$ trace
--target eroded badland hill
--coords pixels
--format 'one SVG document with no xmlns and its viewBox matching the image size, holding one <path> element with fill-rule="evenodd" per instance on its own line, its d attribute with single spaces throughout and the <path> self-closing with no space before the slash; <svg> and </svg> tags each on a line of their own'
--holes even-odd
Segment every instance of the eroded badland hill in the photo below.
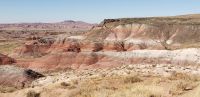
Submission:
<svg viewBox="0 0 200 97">
<path fill-rule="evenodd" d="M 99 24 L 90 24 L 78 21 L 66 21 L 58 23 L 40 23 L 6 24 L 0 24 L 0 54 L 0 81 L 0 97 L 85 97 L 200 97 L 200 91 L 199 80 L 200 70 L 200 17 L 199 13 L 194 15 L 187 15 L 168 17 L 129 18 L 113 19 L 106 19 Z"/>
</svg>

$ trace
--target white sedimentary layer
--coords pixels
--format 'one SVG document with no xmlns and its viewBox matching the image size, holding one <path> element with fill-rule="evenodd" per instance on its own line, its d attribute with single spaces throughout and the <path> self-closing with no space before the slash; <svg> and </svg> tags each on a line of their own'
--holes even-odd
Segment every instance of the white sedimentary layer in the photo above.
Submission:
<svg viewBox="0 0 200 97">
<path fill-rule="evenodd" d="M 86 38 L 83 36 L 71 36 L 67 38 L 71 39 L 75 39 L 82 40 Z"/>
<path fill-rule="evenodd" d="M 154 58 L 167 59 L 173 61 L 177 61 L 175 60 L 182 61 L 187 61 L 194 62 L 198 64 L 200 63 L 200 49 L 196 48 L 188 48 L 188 49 L 172 50 L 174 51 L 166 50 L 136 50 L 125 52 L 113 52 L 109 51 L 103 52 L 99 52 L 97 53 L 112 57 L 127 58 Z"/>
</svg>

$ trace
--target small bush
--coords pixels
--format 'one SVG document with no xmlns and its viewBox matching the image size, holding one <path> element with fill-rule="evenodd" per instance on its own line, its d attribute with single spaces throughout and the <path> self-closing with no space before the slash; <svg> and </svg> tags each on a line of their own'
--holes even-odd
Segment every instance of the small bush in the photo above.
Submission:
<svg viewBox="0 0 200 97">
<path fill-rule="evenodd" d="M 184 93 L 184 92 L 192 90 L 196 87 L 197 87 L 197 84 L 196 84 L 192 82 L 184 81 L 183 80 L 178 82 L 174 85 L 175 86 L 171 88 L 170 93 L 170 94 L 175 95 L 179 95 Z"/>
<path fill-rule="evenodd" d="M 162 97 L 160 96 L 159 96 L 152 94 L 148 96 L 151 97 Z"/>
<path fill-rule="evenodd" d="M 181 91 L 186 91 L 193 90 L 196 86 L 194 83 L 190 82 L 181 82 L 177 84 L 177 88 L 183 90 Z"/>
<path fill-rule="evenodd" d="M 178 73 L 176 72 L 172 74 L 168 79 L 172 80 L 183 79 L 181 80 L 192 81 L 199 81 L 199 77 L 194 75 L 190 75 L 183 73 Z"/>
<path fill-rule="evenodd" d="M 67 86 L 65 87 L 70 86 L 70 84 L 65 82 L 61 82 L 61 86 Z"/>
<path fill-rule="evenodd" d="M 63 82 L 62 81 L 61 86 L 65 87 L 63 88 L 71 89 L 75 89 L 77 87 L 69 83 Z"/>
<path fill-rule="evenodd" d="M 40 97 L 40 93 L 36 93 L 36 92 L 32 90 L 27 93 L 27 97 Z"/>
<path fill-rule="evenodd" d="M 124 79 L 124 83 L 135 83 L 143 81 L 138 77 L 136 76 L 131 76 L 133 77 L 127 77 Z"/>
<path fill-rule="evenodd" d="M 5 93 L 10 93 L 16 91 L 17 89 L 13 87 L 4 87 L 0 86 L 0 92 Z"/>
</svg>

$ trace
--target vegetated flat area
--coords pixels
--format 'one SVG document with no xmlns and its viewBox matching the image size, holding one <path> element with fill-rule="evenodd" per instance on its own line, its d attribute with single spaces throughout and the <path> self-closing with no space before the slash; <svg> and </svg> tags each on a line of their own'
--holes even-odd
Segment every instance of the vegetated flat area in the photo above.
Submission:
<svg viewBox="0 0 200 97">
<path fill-rule="evenodd" d="M 125 66 L 109 69 L 111 68 L 103 69 L 80 70 L 78 71 L 69 69 L 61 72 L 47 73 L 45 77 L 37 80 L 32 83 L 32 87 L 20 90 L 16 90 L 12 88 L 2 88 L 0 89 L 2 93 L 0 97 L 10 97 L 14 96 L 21 97 L 78 97 L 198 97 L 200 96 L 199 92 L 200 88 L 199 83 L 200 81 L 199 76 L 195 75 L 185 74 L 187 73 L 170 72 L 166 75 L 160 75 L 154 74 L 150 72 L 144 73 L 142 71 L 138 72 L 135 71 L 134 65 Z"/>
<path fill-rule="evenodd" d="M 7 41 L 5 42 L 0 42 L 0 53 L 3 54 L 8 55 L 6 54 L 11 54 L 14 50 L 16 48 L 20 46 L 21 45 L 20 42 L 11 42 Z"/>
</svg>

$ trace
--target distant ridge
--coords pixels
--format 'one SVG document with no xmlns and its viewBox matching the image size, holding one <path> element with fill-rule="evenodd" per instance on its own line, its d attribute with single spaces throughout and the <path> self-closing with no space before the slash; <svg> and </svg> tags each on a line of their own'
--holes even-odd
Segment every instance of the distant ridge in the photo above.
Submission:
<svg viewBox="0 0 200 97">
<path fill-rule="evenodd" d="M 0 30 L 25 30 L 23 29 L 30 30 L 35 30 L 33 29 L 38 30 L 87 30 L 91 28 L 95 25 L 97 24 L 92 24 L 81 21 L 65 20 L 65 21 L 54 23 L 14 23 L 4 24 L 0 24 Z"/>
<path fill-rule="evenodd" d="M 175 17 L 188 18 L 200 18 L 200 14 L 189 14 L 187 15 L 179 15 Z"/>
</svg>

